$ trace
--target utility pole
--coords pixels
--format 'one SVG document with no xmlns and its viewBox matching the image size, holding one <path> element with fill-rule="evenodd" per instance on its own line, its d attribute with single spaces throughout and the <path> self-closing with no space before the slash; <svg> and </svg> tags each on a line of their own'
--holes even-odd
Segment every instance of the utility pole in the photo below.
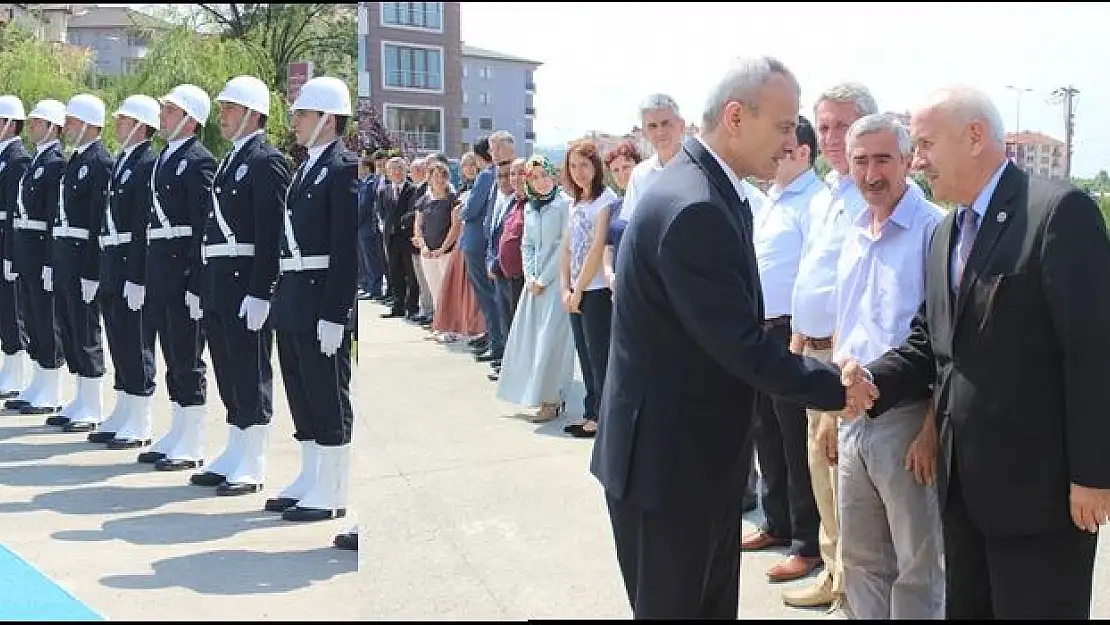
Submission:
<svg viewBox="0 0 1110 625">
<path fill-rule="evenodd" d="M 1008 85 L 1007 84 L 1006 88 L 1015 92 L 1017 97 L 1016 100 L 1015 133 L 1021 133 L 1020 120 L 1021 104 L 1022 94 L 1030 92 L 1034 90 L 1030 88 Z"/>
<path fill-rule="evenodd" d="M 1065 180 L 1070 180 L 1070 174 L 1073 150 L 1074 124 L 1074 97 L 1079 94 L 1079 90 L 1070 85 L 1057 89 L 1053 93 L 1064 105 L 1065 152 L 1065 161 L 1064 168 Z"/>
</svg>

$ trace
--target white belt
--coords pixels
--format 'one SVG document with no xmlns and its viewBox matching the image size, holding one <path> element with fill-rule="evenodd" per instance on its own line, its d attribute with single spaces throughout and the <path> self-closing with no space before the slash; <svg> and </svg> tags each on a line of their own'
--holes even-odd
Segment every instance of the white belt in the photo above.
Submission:
<svg viewBox="0 0 1110 625">
<path fill-rule="evenodd" d="M 254 257 L 255 245 L 250 244 L 226 243 L 224 244 L 218 244 L 206 245 L 202 247 L 202 259 L 218 257 Z"/>
<path fill-rule="evenodd" d="M 174 239 L 192 236 L 192 226 L 163 226 L 165 227 L 152 228 L 148 231 L 147 236 L 148 240 L 165 239 Z"/>
<path fill-rule="evenodd" d="M 7 211 L 0 211 L 0 221 L 8 219 L 7 218 Z"/>
<path fill-rule="evenodd" d="M 318 256 L 298 256 L 294 258 L 281 258 L 279 265 L 280 270 L 284 272 L 293 272 L 313 270 L 320 270 L 329 268 L 330 260 L 330 256 L 326 255 Z"/>
<path fill-rule="evenodd" d="M 43 231 L 44 233 L 47 229 L 47 224 L 45 221 L 28 219 L 26 218 L 17 218 L 12 221 L 16 229 L 31 230 Z"/>
<path fill-rule="evenodd" d="M 65 226 L 55 226 L 52 231 L 54 237 L 72 238 L 76 239 L 85 240 L 89 239 L 89 229 L 84 228 Z"/>
<path fill-rule="evenodd" d="M 130 243 L 132 239 L 132 234 L 128 232 L 121 233 L 117 232 L 112 234 L 99 236 L 99 240 L 102 247 L 111 247 L 120 245 Z"/>
</svg>

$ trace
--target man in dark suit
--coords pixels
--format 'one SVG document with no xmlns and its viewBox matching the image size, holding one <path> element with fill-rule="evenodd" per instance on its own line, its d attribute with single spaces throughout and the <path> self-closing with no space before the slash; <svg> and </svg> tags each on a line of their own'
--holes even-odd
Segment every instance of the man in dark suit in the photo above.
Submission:
<svg viewBox="0 0 1110 625">
<path fill-rule="evenodd" d="M 766 336 L 760 283 L 752 236 L 752 213 L 740 179 L 749 175 L 768 180 L 794 143 L 800 89 L 793 75 L 777 59 L 761 58 L 739 61 L 715 89 L 703 118 L 703 134 L 687 143 L 641 199 L 626 229 L 618 255 L 610 358 L 591 470 L 605 488 L 620 567 L 635 618 L 733 618 L 737 617 L 741 501 L 750 466 L 745 450 L 758 392 L 770 393 L 827 410 L 843 409 L 846 396 L 834 367 L 789 352 L 785 343 Z"/>
<path fill-rule="evenodd" d="M 380 189 L 377 205 L 382 217 L 388 269 L 389 273 L 387 280 L 392 289 L 393 297 L 390 312 L 383 314 L 382 318 L 399 318 L 417 315 L 419 304 L 419 287 L 413 265 L 412 244 L 413 229 L 415 218 L 414 205 L 417 198 L 415 185 L 405 177 L 405 163 L 401 157 L 393 157 L 387 162 L 386 171 L 388 182 Z"/>
<path fill-rule="evenodd" d="M 21 306 L 18 278 L 12 270 L 12 257 L 11 240 L 16 200 L 23 176 L 32 158 L 20 138 L 26 118 L 22 101 L 14 95 L 2 95 L 0 99 L 0 257 L 3 263 L 3 273 L 0 280 L 0 346 L 4 352 L 3 367 L 0 371 L 0 398 L 5 399 L 13 398 L 26 387 L 31 365 L 28 353 L 28 335 Z"/>
<path fill-rule="evenodd" d="M 844 383 L 866 388 L 870 376 L 881 395 L 868 414 L 873 419 L 904 398 L 923 395 L 934 386 L 940 451 L 938 483 L 943 520 L 947 618 L 1089 618 L 1098 525 L 1110 515 L 1110 424 L 1103 395 L 1110 375 L 1110 338 L 1104 325 L 1110 317 L 1110 243 L 1103 220 L 1091 198 L 1068 184 L 1028 176 L 1006 160 L 1004 130 L 998 111 L 985 95 L 965 87 L 940 91 L 912 116 L 911 131 L 916 147 L 914 167 L 925 172 L 936 198 L 958 205 L 937 228 L 928 255 L 926 298 L 906 343 L 863 368 L 854 362 L 844 363 Z"/>
<path fill-rule="evenodd" d="M 385 174 L 376 170 L 375 161 L 369 154 L 360 159 L 359 175 L 360 179 L 358 200 L 359 204 L 358 229 L 359 259 L 359 299 L 380 299 L 382 295 L 382 286 L 385 275 L 385 257 L 381 231 L 377 214 L 377 206 L 379 179 Z"/>
</svg>

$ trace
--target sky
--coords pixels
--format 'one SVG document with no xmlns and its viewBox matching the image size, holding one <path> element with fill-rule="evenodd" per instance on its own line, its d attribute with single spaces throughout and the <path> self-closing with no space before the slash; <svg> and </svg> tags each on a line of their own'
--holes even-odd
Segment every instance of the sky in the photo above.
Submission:
<svg viewBox="0 0 1110 625">
<path fill-rule="evenodd" d="M 801 113 L 812 119 L 813 102 L 820 91 L 842 80 L 860 81 L 869 87 L 882 111 L 912 111 L 933 89 L 952 84 L 967 84 L 983 90 L 994 100 L 1009 131 L 1015 131 L 1018 95 L 1006 85 L 1032 90 L 1021 95 L 1020 128 L 1064 139 L 1064 107 L 1050 102 L 1053 90 L 1070 84 L 1081 92 L 1075 99 L 1074 176 L 1091 177 L 1100 169 L 1110 170 L 1110 37 L 1110 4 L 1054 3 L 761 3 L 504 3 L 462 2 L 461 36 L 468 44 L 544 62 L 535 74 L 535 92 L 537 146 L 563 143 L 593 130 L 623 135 L 638 123 L 638 103 L 651 92 L 665 92 L 675 97 L 687 121 L 698 123 L 709 91 L 735 56 L 777 56 L 796 74 L 802 86 Z"/>
</svg>

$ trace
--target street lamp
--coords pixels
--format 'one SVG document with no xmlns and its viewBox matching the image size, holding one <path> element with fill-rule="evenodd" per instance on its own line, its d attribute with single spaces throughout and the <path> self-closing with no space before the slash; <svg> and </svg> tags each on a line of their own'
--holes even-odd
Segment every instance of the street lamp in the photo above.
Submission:
<svg viewBox="0 0 1110 625">
<path fill-rule="evenodd" d="M 1021 99 L 1024 92 L 1033 92 L 1032 88 L 1019 87 L 1011 85 L 1007 85 L 1006 88 L 1017 93 L 1016 108 L 1015 133 L 1021 133 L 1020 120 Z"/>
</svg>

